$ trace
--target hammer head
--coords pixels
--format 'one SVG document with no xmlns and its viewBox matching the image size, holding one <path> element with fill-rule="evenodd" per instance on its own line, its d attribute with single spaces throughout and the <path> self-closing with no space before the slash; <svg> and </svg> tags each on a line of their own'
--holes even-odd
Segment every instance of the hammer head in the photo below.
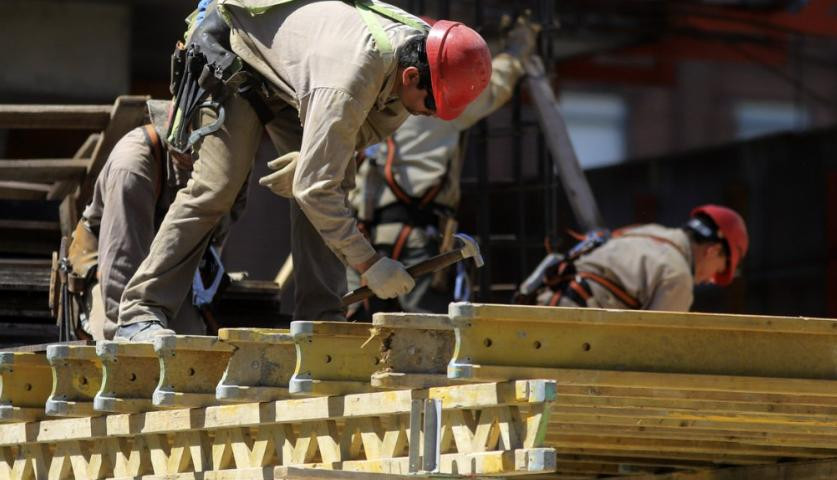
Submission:
<svg viewBox="0 0 837 480">
<path fill-rule="evenodd" d="M 483 257 L 481 255 L 478 243 L 470 236 L 462 233 L 458 233 L 454 235 L 460 244 L 460 252 L 462 256 L 462 259 L 473 258 L 477 268 L 483 267 L 484 263 Z"/>
</svg>

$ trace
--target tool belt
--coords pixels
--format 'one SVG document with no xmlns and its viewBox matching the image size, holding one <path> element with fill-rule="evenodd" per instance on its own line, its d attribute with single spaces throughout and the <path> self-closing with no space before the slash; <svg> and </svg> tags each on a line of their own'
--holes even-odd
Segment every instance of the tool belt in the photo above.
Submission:
<svg viewBox="0 0 837 480">
<path fill-rule="evenodd" d="M 85 327 L 89 320 L 86 306 L 89 302 L 90 288 L 95 282 L 98 264 L 98 239 L 96 234 L 87 223 L 85 219 L 81 219 L 70 237 L 62 237 L 60 252 L 54 252 L 51 273 L 49 306 L 59 328 L 59 342 L 75 338 L 89 338 L 90 336 Z"/>
<path fill-rule="evenodd" d="M 173 96 L 173 115 L 167 134 L 168 146 L 181 153 L 190 153 L 201 138 L 218 130 L 224 124 L 225 112 L 222 103 L 231 94 L 237 94 L 249 102 L 263 123 L 267 123 L 274 117 L 265 100 L 269 95 L 266 84 L 261 76 L 250 70 L 238 56 L 232 52 L 229 40 L 230 29 L 216 9 L 209 12 L 195 29 L 186 46 L 178 42 L 171 60 L 171 80 L 170 89 Z M 193 131 L 192 127 L 200 110 L 206 108 L 216 113 L 216 121 Z"/>
</svg>

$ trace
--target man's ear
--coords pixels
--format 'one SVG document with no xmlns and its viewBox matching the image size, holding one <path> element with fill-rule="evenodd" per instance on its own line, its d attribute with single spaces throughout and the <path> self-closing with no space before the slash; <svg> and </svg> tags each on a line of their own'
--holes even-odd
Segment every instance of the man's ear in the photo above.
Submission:
<svg viewBox="0 0 837 480">
<path fill-rule="evenodd" d="M 417 68 L 413 66 L 409 66 L 404 69 L 402 73 L 402 85 L 407 86 L 414 87 L 418 85 L 420 78 L 419 72 Z"/>
</svg>

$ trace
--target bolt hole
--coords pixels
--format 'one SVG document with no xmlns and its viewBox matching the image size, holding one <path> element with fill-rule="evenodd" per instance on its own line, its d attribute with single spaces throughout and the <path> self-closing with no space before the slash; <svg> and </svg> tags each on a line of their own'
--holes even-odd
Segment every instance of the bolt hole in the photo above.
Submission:
<svg viewBox="0 0 837 480">
<path fill-rule="evenodd" d="M 483 342 L 486 348 L 487 347 L 491 347 L 493 343 L 491 339 L 489 338 L 485 338 Z"/>
<path fill-rule="evenodd" d="M 331 363 L 332 359 L 333 358 L 329 355 L 326 355 L 325 358 L 325 363 Z"/>
<path fill-rule="evenodd" d="M 533 344 L 534 348 L 536 349 L 540 349 L 542 345 L 540 341 L 535 341 Z"/>
<path fill-rule="evenodd" d="M 27 391 L 31 391 L 33 387 L 32 386 L 32 385 L 27 383 L 27 384 L 24 385 L 24 389 Z"/>
<path fill-rule="evenodd" d="M 129 381 L 133 382 L 134 381 L 138 378 L 137 377 L 135 373 L 131 373 L 129 376 Z"/>
<path fill-rule="evenodd" d="M 585 342 L 582 346 L 583 351 L 588 351 L 591 349 L 591 345 L 589 343 Z"/>
<path fill-rule="evenodd" d="M 194 368 L 189 368 L 188 371 L 188 375 L 190 376 L 194 376 L 196 372 Z"/>
<path fill-rule="evenodd" d="M 88 381 L 86 377 L 81 377 L 81 382 L 80 380 L 81 385 L 87 385 Z"/>
</svg>

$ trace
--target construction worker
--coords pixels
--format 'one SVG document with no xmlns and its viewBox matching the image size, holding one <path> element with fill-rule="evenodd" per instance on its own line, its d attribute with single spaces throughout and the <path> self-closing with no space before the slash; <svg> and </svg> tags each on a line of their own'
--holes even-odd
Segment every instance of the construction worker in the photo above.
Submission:
<svg viewBox="0 0 837 480">
<path fill-rule="evenodd" d="M 668 228 L 654 224 L 627 227 L 610 233 L 604 231 L 592 232 L 564 257 L 557 257 L 555 264 L 541 272 L 543 281 L 546 285 L 537 296 L 537 304 L 553 306 L 688 311 L 693 303 L 693 285 L 710 283 L 724 286 L 730 284 L 738 266 L 746 254 L 749 241 L 745 223 L 739 214 L 728 208 L 716 205 L 704 205 L 694 208 L 687 223 L 681 228 Z M 521 286 L 521 294 L 529 294 L 526 280 Z"/>
<path fill-rule="evenodd" d="M 524 73 L 523 62 L 535 51 L 536 29 L 525 14 L 506 35 L 505 50 L 493 58 L 490 85 L 457 119 L 447 121 L 432 117 L 412 116 L 384 143 L 370 147 L 358 171 L 356 188 L 350 193 L 350 201 L 376 249 L 383 254 L 409 265 L 423 261 L 439 254 L 440 242 L 445 244 L 456 231 L 454 218 L 460 198 L 460 176 L 464 154 L 461 148 L 463 132 L 504 105 L 511 98 L 516 83 Z M 350 309 L 351 319 L 369 319 L 376 311 L 401 311 L 431 313 L 445 313 L 452 296 L 448 288 L 432 286 L 435 276 L 428 275 L 417 279 L 415 289 L 392 300 L 372 299 L 358 310 Z M 359 287 L 360 277 L 349 268 L 349 288 Z"/>
<path fill-rule="evenodd" d="M 84 329 L 95 339 L 111 339 L 116 329 L 119 303 L 125 286 L 147 254 L 155 233 L 178 190 L 184 186 L 189 178 L 192 160 L 181 155 L 172 155 L 162 137 L 167 129 L 170 101 L 150 100 L 147 104 L 151 123 L 131 130 L 116 143 L 96 181 L 91 202 L 85 209 L 73 235 L 73 247 L 96 251 L 97 255 L 89 256 L 97 265 L 95 279 L 91 279 L 82 316 Z M 206 334 L 206 323 L 190 297 L 183 300 L 172 323 L 173 330 L 182 334 Z M 215 232 L 212 243 L 214 248 L 220 248 L 231 221 L 238 217 L 246 201 L 246 190 L 242 189 L 231 212 L 231 220 L 228 216 Z"/>
<path fill-rule="evenodd" d="M 177 196 L 153 242 L 150 253 L 126 288 L 120 308 L 118 336 L 143 341 L 162 333 L 188 290 L 189 278 L 217 220 L 228 211 L 253 162 L 264 125 L 279 153 L 294 152 L 291 209 L 292 249 L 296 289 L 294 318 L 314 320 L 345 320 L 341 299 L 346 290 L 345 264 L 358 270 L 375 294 L 386 299 L 409 291 L 415 283 L 401 263 L 380 256 L 357 228 L 346 198 L 354 179 L 353 152 L 389 135 L 412 113 L 454 119 L 485 89 L 491 74 L 491 59 L 485 42 L 477 33 L 460 23 L 440 20 L 432 29 L 412 15 L 381 2 L 357 1 L 220 0 L 192 32 L 182 54 L 175 52 L 174 82 L 176 113 L 169 137 L 177 149 L 194 148 L 198 153 L 191 182 Z"/>
</svg>

